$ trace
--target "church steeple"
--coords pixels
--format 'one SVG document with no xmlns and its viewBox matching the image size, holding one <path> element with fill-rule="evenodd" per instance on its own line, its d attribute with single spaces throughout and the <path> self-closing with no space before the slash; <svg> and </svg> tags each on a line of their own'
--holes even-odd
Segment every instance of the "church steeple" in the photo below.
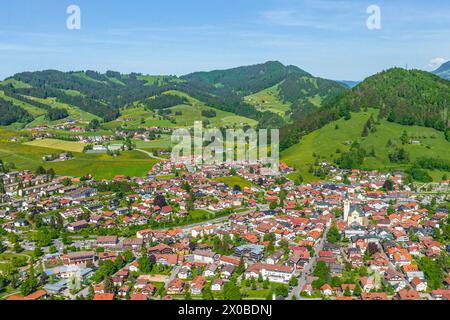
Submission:
<svg viewBox="0 0 450 320">
<path fill-rule="evenodd" d="M 347 196 L 346 199 L 344 201 L 344 217 L 343 217 L 345 222 L 349 221 L 348 220 L 348 216 L 350 211 L 350 204 L 351 204 L 349 199 L 348 198 Z"/>
</svg>

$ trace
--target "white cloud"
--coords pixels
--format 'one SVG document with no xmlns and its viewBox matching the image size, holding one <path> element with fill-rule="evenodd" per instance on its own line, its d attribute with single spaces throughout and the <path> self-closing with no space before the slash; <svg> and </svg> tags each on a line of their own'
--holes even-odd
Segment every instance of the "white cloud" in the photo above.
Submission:
<svg viewBox="0 0 450 320">
<path fill-rule="evenodd" d="M 435 69 L 437 68 L 444 63 L 448 61 L 447 59 L 441 57 L 437 57 L 432 59 L 431 59 L 428 65 L 429 68 L 431 69 Z"/>
</svg>

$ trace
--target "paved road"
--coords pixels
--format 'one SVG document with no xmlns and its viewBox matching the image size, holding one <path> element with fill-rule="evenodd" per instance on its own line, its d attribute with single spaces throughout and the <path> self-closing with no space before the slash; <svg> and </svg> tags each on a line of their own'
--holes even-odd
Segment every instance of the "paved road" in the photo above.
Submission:
<svg viewBox="0 0 450 320">
<path fill-rule="evenodd" d="M 161 160 L 168 160 L 166 159 L 155 156 L 153 153 L 140 149 L 135 149 L 135 150 L 146 154 L 150 157 L 154 159 Z"/>
<path fill-rule="evenodd" d="M 409 283 L 405 277 L 402 272 L 398 272 L 395 266 L 391 261 L 385 252 L 384 249 L 381 244 L 378 244 L 378 249 L 379 247 L 380 252 L 387 261 L 389 261 L 388 268 L 397 272 L 405 283 L 406 284 L 408 285 Z"/>
<path fill-rule="evenodd" d="M 181 268 L 181 266 L 175 266 L 172 270 L 168 278 L 164 281 L 164 285 L 166 289 L 167 289 L 171 281 L 175 279 Z"/>
<path fill-rule="evenodd" d="M 309 273 L 314 269 L 318 256 L 319 253 L 322 249 L 328 232 L 330 227 L 328 226 L 325 230 L 321 239 L 315 244 L 314 249 L 315 252 L 314 255 L 300 272 L 299 276 L 297 277 L 298 281 L 298 282 L 297 286 L 293 287 L 290 292 L 288 296 L 287 300 L 291 300 L 293 295 L 295 295 L 299 300 L 299 296 L 301 291 L 303 287 L 306 283 L 306 278 Z"/>
</svg>

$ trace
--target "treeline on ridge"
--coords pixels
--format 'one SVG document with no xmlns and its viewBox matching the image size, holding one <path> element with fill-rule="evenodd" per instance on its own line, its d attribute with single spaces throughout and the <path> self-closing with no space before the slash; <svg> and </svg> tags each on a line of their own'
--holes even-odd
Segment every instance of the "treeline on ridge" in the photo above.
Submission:
<svg viewBox="0 0 450 320">
<path fill-rule="evenodd" d="M 372 107 L 380 110 L 379 117 L 403 125 L 416 125 L 428 127 L 445 132 L 448 140 L 448 125 L 449 117 L 448 113 L 450 97 L 450 82 L 429 73 L 417 70 L 406 70 L 399 68 L 393 68 L 370 77 L 354 88 L 339 94 L 332 94 L 323 102 L 321 108 L 311 111 L 308 117 L 301 117 L 293 123 L 283 128 L 281 132 L 281 148 L 285 149 L 297 143 L 302 135 L 306 134 L 342 117 L 347 120 L 351 118 L 351 112 L 358 112 Z"/>
<path fill-rule="evenodd" d="M 24 123 L 32 121 L 33 117 L 27 111 L 22 108 L 15 105 L 10 102 L 0 98 L 0 125 L 6 126 L 11 124 L 15 122 L 20 122 Z"/>
</svg>

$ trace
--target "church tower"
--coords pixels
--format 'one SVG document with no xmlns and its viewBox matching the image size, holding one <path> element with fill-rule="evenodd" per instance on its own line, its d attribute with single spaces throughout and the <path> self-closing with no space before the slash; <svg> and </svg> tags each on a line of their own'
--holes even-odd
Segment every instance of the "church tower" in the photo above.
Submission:
<svg viewBox="0 0 450 320">
<path fill-rule="evenodd" d="M 349 221 L 348 220 L 348 216 L 350 211 L 350 201 L 347 197 L 344 201 L 344 217 L 343 217 L 345 222 Z"/>
</svg>

